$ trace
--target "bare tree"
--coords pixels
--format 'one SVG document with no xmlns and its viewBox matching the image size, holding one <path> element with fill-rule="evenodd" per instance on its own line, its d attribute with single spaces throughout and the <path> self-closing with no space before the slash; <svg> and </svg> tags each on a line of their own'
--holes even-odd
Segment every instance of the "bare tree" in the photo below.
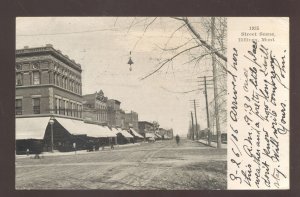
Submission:
<svg viewBox="0 0 300 197">
<path fill-rule="evenodd" d="M 174 73 L 173 62 L 183 56 L 187 56 L 188 60 L 181 66 L 190 65 L 194 65 L 194 68 L 201 68 L 208 71 L 214 75 L 213 82 L 214 80 L 214 98 L 210 105 L 211 109 L 216 108 L 212 114 L 217 123 L 213 126 L 217 126 L 217 130 L 220 130 L 219 125 L 219 118 L 221 123 L 226 122 L 226 108 L 227 86 L 226 82 L 227 72 L 226 42 L 227 36 L 227 21 L 226 17 L 194 17 L 190 18 L 186 17 L 172 17 L 178 24 L 178 25 L 171 34 L 166 42 L 157 47 L 161 50 L 161 53 L 157 63 L 153 70 L 141 78 L 141 80 L 145 80 L 166 67 L 167 67 L 167 73 L 171 64 L 173 74 Z M 147 20 L 139 18 L 132 21 L 132 24 L 143 22 L 147 24 L 144 27 L 143 34 L 137 42 L 135 47 L 146 32 L 150 30 L 152 25 L 157 21 L 157 18 L 148 18 Z M 183 42 L 174 46 L 172 38 L 181 31 L 186 37 Z M 193 89 L 180 92 L 184 94 L 199 90 L 194 88 Z M 203 62 L 208 60 L 214 63 L 206 64 Z M 211 38 L 213 33 L 213 39 Z M 197 74 L 201 76 L 201 73 Z M 139 21 L 134 22 L 135 20 Z M 130 28 L 132 28 L 131 24 Z"/>
</svg>

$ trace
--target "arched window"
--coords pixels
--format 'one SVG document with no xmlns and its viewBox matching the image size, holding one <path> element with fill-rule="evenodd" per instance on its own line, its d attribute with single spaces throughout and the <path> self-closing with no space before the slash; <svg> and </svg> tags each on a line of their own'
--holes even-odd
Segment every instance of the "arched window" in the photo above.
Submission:
<svg viewBox="0 0 300 197">
<path fill-rule="evenodd" d="M 22 86 L 23 84 L 23 77 L 21 73 L 17 73 L 16 78 L 16 86 Z"/>
</svg>

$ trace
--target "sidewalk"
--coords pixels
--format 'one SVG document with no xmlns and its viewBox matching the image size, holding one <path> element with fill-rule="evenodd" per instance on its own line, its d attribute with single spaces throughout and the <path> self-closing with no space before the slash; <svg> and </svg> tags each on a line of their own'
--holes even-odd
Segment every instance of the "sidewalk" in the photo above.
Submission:
<svg viewBox="0 0 300 197">
<path fill-rule="evenodd" d="M 137 146 L 142 145 L 139 143 L 133 143 L 135 144 L 130 143 L 132 144 L 114 145 L 115 150 L 111 150 L 110 146 L 106 146 L 103 151 L 100 146 L 100 148 L 99 151 L 93 151 L 89 152 L 86 150 L 82 150 L 76 151 L 76 155 L 83 154 L 92 154 L 101 152 L 105 151 L 112 151 L 124 148 L 126 147 Z M 57 156 L 74 155 L 75 155 L 75 151 L 68 152 L 64 152 L 54 151 L 53 153 L 51 152 L 44 152 L 40 154 L 40 157 Z M 28 155 L 30 156 L 24 155 L 15 155 L 16 160 L 17 159 L 24 158 L 34 158 L 35 155 L 33 154 Z"/>
<path fill-rule="evenodd" d="M 208 144 L 208 141 L 206 140 L 201 139 L 197 141 L 205 145 L 209 146 Z M 211 145 L 210 146 L 215 148 L 217 148 L 217 143 L 215 142 L 211 142 Z M 223 149 L 227 149 L 227 144 L 221 144 L 221 148 Z"/>
</svg>

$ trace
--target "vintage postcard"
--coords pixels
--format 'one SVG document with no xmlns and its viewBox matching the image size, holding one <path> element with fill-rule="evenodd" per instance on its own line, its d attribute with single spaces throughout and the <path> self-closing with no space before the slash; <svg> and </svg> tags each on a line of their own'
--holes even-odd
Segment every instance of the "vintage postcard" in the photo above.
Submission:
<svg viewBox="0 0 300 197">
<path fill-rule="evenodd" d="M 289 18 L 279 17 L 179 17 L 16 17 L 15 85 L 15 120 L 16 126 L 15 137 L 15 189 L 20 190 L 189 190 L 241 190 L 290 189 L 289 157 Z"/>
</svg>

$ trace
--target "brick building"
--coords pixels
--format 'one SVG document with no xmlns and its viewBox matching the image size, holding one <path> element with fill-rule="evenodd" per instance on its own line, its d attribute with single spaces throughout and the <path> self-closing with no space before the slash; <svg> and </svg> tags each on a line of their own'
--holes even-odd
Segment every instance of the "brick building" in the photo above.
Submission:
<svg viewBox="0 0 300 197">
<path fill-rule="evenodd" d="M 29 48 L 24 46 L 24 49 L 16 50 L 16 87 L 15 110 L 16 117 L 39 116 L 48 116 L 54 114 L 57 116 L 66 116 L 78 119 L 82 119 L 82 89 L 81 74 L 82 70 L 80 64 L 78 64 L 73 60 L 69 59 L 68 56 L 64 55 L 58 50 L 54 49 L 52 45 L 46 45 L 45 47 Z"/>
<path fill-rule="evenodd" d="M 124 111 L 120 109 L 121 102 L 117 100 L 113 99 L 109 99 L 107 102 L 107 106 L 108 120 L 108 125 L 110 126 L 123 128 L 124 124 L 124 121 L 122 125 L 122 120 L 125 119 L 123 115 L 124 113 Z"/>
<path fill-rule="evenodd" d="M 101 90 L 98 92 L 96 92 L 92 94 L 83 95 L 83 119 L 86 121 L 91 121 L 99 123 L 103 125 L 107 125 L 108 123 L 107 101 L 108 100 L 106 96 L 105 98 L 103 91 Z"/>
<path fill-rule="evenodd" d="M 138 122 L 138 113 L 137 113 L 133 111 L 132 111 L 128 113 L 125 113 L 125 116 L 124 127 L 127 129 L 131 128 L 130 127 L 137 131 L 139 131 Z"/>
<path fill-rule="evenodd" d="M 84 148 L 87 138 L 86 131 L 82 134 L 75 131 L 76 128 L 71 126 L 72 121 L 77 121 L 78 125 L 83 124 L 82 117 L 82 87 L 81 74 L 82 72 L 81 65 L 70 59 L 67 55 L 63 55 L 59 50 L 54 49 L 52 45 L 45 45 L 47 46 L 32 48 L 26 47 L 16 50 L 15 79 L 16 79 L 15 96 L 16 137 L 16 153 L 23 153 L 27 149 L 36 153 L 42 151 L 47 151 L 55 149 L 60 150 L 72 150 L 73 143 L 76 143 L 78 149 Z M 63 125 L 63 120 L 69 120 L 68 124 Z M 55 121 L 50 124 L 50 119 Z M 51 125 L 53 123 L 53 134 Z M 62 120 L 59 123 L 58 119 Z"/>
</svg>

